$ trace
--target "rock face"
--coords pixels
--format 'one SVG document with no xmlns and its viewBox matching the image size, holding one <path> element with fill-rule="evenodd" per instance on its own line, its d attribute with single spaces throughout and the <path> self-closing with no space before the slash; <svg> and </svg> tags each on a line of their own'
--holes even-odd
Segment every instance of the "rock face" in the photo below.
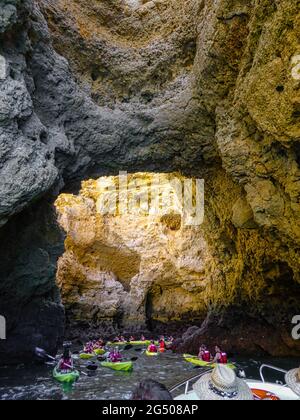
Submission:
<svg viewBox="0 0 300 420">
<path fill-rule="evenodd" d="M 135 331 L 151 329 L 157 324 L 199 321 L 206 315 L 205 301 L 202 296 L 207 284 L 205 269 L 209 262 L 206 243 L 199 226 L 186 226 L 181 216 L 179 205 L 173 202 L 168 192 L 174 191 L 171 184 L 174 175 L 143 174 L 132 174 L 126 183 L 129 198 L 124 212 L 119 209 L 116 214 L 111 212 L 107 215 L 107 210 L 100 212 L 99 202 L 104 203 L 105 185 L 113 183 L 124 204 L 127 193 L 120 191 L 121 185 L 117 177 L 101 178 L 97 181 L 84 182 L 79 196 L 63 194 L 59 197 L 55 204 L 59 214 L 59 222 L 67 234 L 66 251 L 59 261 L 57 278 L 68 317 L 68 333 L 84 335 L 105 333 L 109 335 L 117 331 Z M 142 195 L 147 200 L 157 192 L 157 204 L 165 196 L 169 203 L 162 206 L 162 212 L 147 211 L 139 201 Z M 139 187 L 137 194 L 134 187 L 137 183 Z M 137 200 L 131 205 L 136 193 Z"/>
<path fill-rule="evenodd" d="M 189 299 L 173 312 L 168 297 L 152 301 L 153 320 L 161 313 L 162 301 L 167 308 L 163 320 L 188 314 L 203 328 L 191 337 L 194 347 L 204 337 L 213 339 L 223 333 L 229 347 L 264 351 L 273 354 L 299 354 L 299 342 L 291 340 L 291 318 L 299 312 L 300 292 L 299 278 L 300 218 L 300 147 L 299 40 L 299 3 L 286 0 L 164 0 L 142 1 L 103 0 L 86 2 L 82 0 L 0 0 L 0 215 L 1 235 L 0 314 L 7 317 L 8 341 L 0 343 L 0 353 L 4 362 L 20 356 L 20 342 L 27 356 L 37 342 L 53 351 L 62 335 L 63 312 L 55 280 L 56 260 L 62 253 L 63 240 L 56 225 L 53 204 L 59 192 L 73 190 L 84 179 L 117 174 L 119 170 L 157 172 L 179 171 L 186 175 L 206 179 L 205 221 L 198 240 L 192 237 L 191 253 L 198 246 L 201 254 L 203 241 L 209 261 L 205 268 L 205 290 L 197 302 Z M 116 286 L 123 273 L 109 278 L 100 270 L 89 271 L 77 255 L 71 257 L 67 239 L 67 251 L 59 265 L 59 272 L 64 269 L 72 282 L 72 264 L 76 262 L 82 277 L 104 285 L 105 293 Z M 128 286 L 118 286 L 124 299 L 129 298 L 128 284 L 140 271 L 140 250 L 130 248 L 125 233 L 122 244 L 128 248 L 121 258 L 136 262 L 125 278 Z M 174 294 L 169 282 L 163 294 L 177 295 L 176 287 L 185 288 L 183 279 L 174 283 Z M 103 243 L 114 264 L 114 252 L 103 239 Z M 76 303 L 76 292 L 64 290 Z M 80 310 L 86 323 L 87 315 L 81 306 Z M 185 338 L 177 348 L 186 347 Z M 246 341 L 240 343 L 241 330 Z"/>
</svg>

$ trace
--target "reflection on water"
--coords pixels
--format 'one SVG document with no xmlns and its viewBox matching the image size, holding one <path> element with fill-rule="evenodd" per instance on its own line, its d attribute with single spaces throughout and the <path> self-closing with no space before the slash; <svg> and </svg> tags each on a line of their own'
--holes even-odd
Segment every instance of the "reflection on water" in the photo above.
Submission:
<svg viewBox="0 0 300 420">
<path fill-rule="evenodd" d="M 202 371 L 192 366 L 183 360 L 182 356 L 169 352 L 156 358 L 150 358 L 132 349 L 126 353 L 126 358 L 139 357 L 134 364 L 134 369 L 132 373 L 117 372 L 100 367 L 94 376 L 86 377 L 82 375 L 70 393 L 64 393 L 61 387 L 52 378 L 52 367 L 47 366 L 15 367 L 0 368 L 0 400 L 15 399 L 49 399 L 54 400 L 61 399 L 108 400 L 129 399 L 134 386 L 142 379 L 149 378 L 156 380 L 170 387 L 183 380 Z M 259 368 L 262 363 L 268 363 L 287 370 L 294 368 L 300 365 L 299 359 L 267 359 L 258 361 L 254 360 L 236 359 L 238 367 L 246 371 L 247 377 L 254 379 L 259 379 Z M 283 380 L 283 375 L 272 373 L 266 378 L 271 381 Z M 86 362 L 79 361 L 77 366 L 85 369 Z"/>
</svg>

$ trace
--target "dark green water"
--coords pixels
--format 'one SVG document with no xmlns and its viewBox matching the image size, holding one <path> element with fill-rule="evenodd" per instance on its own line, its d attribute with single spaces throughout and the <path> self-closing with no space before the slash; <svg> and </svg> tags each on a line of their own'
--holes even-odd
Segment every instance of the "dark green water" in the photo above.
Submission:
<svg viewBox="0 0 300 420">
<path fill-rule="evenodd" d="M 8 367 L 0 368 L 0 400 L 54 400 L 67 399 L 74 400 L 78 399 L 89 400 L 114 400 L 129 399 L 133 389 L 138 382 L 145 378 L 150 378 L 158 381 L 170 387 L 181 381 L 201 372 L 201 370 L 194 367 L 183 360 L 182 356 L 168 352 L 156 358 L 150 358 L 132 349 L 124 354 L 129 358 L 138 356 L 138 360 L 134 363 L 134 369 L 132 373 L 115 372 L 111 370 L 99 367 L 94 377 L 86 377 L 82 375 L 70 393 L 65 394 L 60 387 L 52 378 L 52 367 L 44 365 L 39 365 L 28 367 L 21 366 L 12 368 Z M 239 368 L 244 369 L 248 378 L 259 379 L 259 368 L 262 363 L 268 363 L 287 370 L 300 366 L 300 359 L 273 359 L 255 360 L 235 359 Z M 273 381 L 283 380 L 282 374 L 273 374 L 267 375 L 266 379 Z M 76 363 L 85 370 L 85 361 Z"/>
</svg>

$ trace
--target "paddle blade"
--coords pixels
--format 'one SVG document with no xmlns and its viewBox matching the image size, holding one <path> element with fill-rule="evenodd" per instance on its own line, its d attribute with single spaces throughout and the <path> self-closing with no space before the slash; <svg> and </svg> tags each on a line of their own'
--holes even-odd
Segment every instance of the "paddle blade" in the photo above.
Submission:
<svg viewBox="0 0 300 420">
<path fill-rule="evenodd" d="M 86 368 L 91 371 L 96 371 L 98 368 L 99 367 L 95 364 L 90 364 L 89 366 L 88 364 Z"/>
<path fill-rule="evenodd" d="M 35 353 L 38 357 L 43 358 L 47 358 L 47 355 L 45 350 L 37 347 L 35 349 Z"/>
</svg>

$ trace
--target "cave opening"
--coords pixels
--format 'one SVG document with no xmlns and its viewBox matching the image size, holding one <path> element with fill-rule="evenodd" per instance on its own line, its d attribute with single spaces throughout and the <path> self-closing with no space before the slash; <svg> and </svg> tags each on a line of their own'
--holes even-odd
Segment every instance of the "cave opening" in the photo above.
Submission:
<svg viewBox="0 0 300 420">
<path fill-rule="evenodd" d="M 203 183 L 198 180 L 184 177 L 178 173 L 130 173 L 122 172 L 117 176 L 104 176 L 83 181 L 79 193 L 62 192 L 54 202 L 60 227 L 66 236 L 64 254 L 58 259 L 56 280 L 66 312 L 66 335 L 70 338 L 86 336 L 101 333 L 108 336 L 125 331 L 153 331 L 155 319 L 165 325 L 171 322 L 181 324 L 181 317 L 188 326 L 192 319 L 192 315 L 204 304 L 201 295 L 203 288 L 205 257 L 205 241 L 200 227 L 203 220 L 204 192 Z M 193 240 L 198 241 L 194 247 L 190 245 Z M 199 253 L 199 243 L 203 248 Z"/>
</svg>

